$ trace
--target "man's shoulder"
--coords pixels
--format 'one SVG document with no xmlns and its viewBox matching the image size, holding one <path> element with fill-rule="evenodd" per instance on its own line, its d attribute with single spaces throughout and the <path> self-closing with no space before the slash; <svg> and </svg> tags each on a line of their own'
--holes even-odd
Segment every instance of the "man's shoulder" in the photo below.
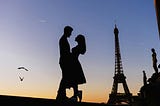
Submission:
<svg viewBox="0 0 160 106">
<path fill-rule="evenodd" d="M 62 36 L 59 41 L 59 43 L 62 43 L 67 41 L 67 38 L 64 36 Z"/>
<path fill-rule="evenodd" d="M 62 40 L 67 39 L 63 34 L 60 38 L 60 40 Z"/>
</svg>

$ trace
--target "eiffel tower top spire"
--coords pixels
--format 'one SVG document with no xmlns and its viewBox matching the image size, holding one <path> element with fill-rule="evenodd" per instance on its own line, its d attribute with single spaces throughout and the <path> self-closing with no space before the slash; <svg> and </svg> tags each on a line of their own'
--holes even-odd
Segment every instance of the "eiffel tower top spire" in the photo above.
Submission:
<svg viewBox="0 0 160 106">
<path fill-rule="evenodd" d="M 119 31 L 116 24 L 115 23 L 114 34 L 118 35 Z"/>
<path fill-rule="evenodd" d="M 119 40 L 119 36 L 118 38 L 119 31 L 116 24 L 115 25 L 114 31 L 115 39 L 115 74 L 122 74 L 123 72 L 122 62 L 121 58 L 120 49 Z"/>
</svg>

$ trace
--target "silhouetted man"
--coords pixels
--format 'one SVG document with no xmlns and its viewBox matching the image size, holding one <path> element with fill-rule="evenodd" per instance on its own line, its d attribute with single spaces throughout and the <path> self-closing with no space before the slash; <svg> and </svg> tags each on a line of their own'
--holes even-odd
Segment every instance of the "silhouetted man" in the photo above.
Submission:
<svg viewBox="0 0 160 106">
<path fill-rule="evenodd" d="M 155 71 L 155 73 L 158 73 L 157 62 L 157 57 L 155 56 L 157 56 L 154 48 L 151 49 L 152 53 L 152 57 L 153 67 Z"/>
<path fill-rule="evenodd" d="M 59 61 L 60 67 L 62 71 L 62 77 L 59 87 L 58 93 L 56 99 L 57 101 L 61 101 L 62 102 L 68 99 L 66 96 L 66 90 L 69 77 L 70 76 L 68 71 L 70 71 L 71 65 L 71 57 L 70 46 L 67 38 L 71 36 L 73 29 L 73 28 L 69 26 L 65 26 L 63 35 L 62 36 L 59 41 L 60 57 Z"/>
</svg>

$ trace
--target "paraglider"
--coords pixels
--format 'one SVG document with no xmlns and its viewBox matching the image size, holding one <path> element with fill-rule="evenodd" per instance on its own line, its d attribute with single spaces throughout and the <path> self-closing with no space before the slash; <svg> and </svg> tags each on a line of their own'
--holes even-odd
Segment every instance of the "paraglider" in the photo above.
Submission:
<svg viewBox="0 0 160 106">
<path fill-rule="evenodd" d="M 24 77 L 20 77 L 19 75 L 20 81 L 23 81 Z"/>
<path fill-rule="evenodd" d="M 21 70 L 21 69 L 26 71 L 30 71 L 26 68 L 24 67 L 19 67 L 17 69 Z M 23 81 L 24 79 L 24 77 L 21 77 L 23 72 L 24 71 L 19 72 L 22 74 L 20 75 L 19 76 L 20 81 Z"/>
</svg>

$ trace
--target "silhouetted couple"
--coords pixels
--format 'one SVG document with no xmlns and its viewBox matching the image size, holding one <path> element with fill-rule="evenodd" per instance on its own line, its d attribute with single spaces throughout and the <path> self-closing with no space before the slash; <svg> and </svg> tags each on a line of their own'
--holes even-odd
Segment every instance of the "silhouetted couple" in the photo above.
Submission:
<svg viewBox="0 0 160 106">
<path fill-rule="evenodd" d="M 82 35 L 77 35 L 77 38 L 76 36 L 75 40 L 77 43 L 77 45 L 71 49 L 70 50 L 70 45 L 67 38 L 69 38 L 71 36 L 73 29 L 71 26 L 65 26 L 64 28 L 64 32 L 62 36 L 59 41 L 60 54 L 60 58 L 59 62 L 62 72 L 62 78 L 59 86 L 58 93 L 56 99 L 58 101 L 62 102 L 66 101 L 71 100 L 77 101 L 79 97 L 79 101 L 81 101 L 82 97 L 82 91 L 80 90 L 78 90 L 78 85 L 86 83 L 86 80 L 83 71 L 82 67 L 78 59 L 79 55 L 82 54 L 82 55 L 85 54 L 86 50 L 86 48 L 85 37 Z M 66 95 L 66 89 L 69 88 L 70 90 L 71 86 L 73 88 L 74 92 L 73 96 L 70 98 L 69 99 Z"/>
</svg>

